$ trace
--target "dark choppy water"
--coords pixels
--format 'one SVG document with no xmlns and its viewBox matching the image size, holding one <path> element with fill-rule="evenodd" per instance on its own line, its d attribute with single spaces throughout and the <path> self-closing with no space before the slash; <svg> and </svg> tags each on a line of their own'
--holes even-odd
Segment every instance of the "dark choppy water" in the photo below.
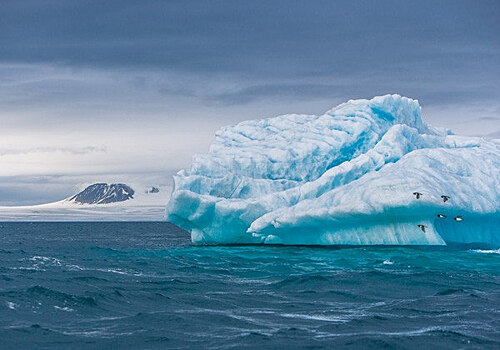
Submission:
<svg viewBox="0 0 500 350">
<path fill-rule="evenodd" d="M 344 249 L 299 247 L 223 246 L 204 247 L 191 245 L 185 233 L 165 223 L 0 223 L 0 349 L 85 348 L 127 349 L 182 348 L 398 348 L 467 349 L 500 347 L 500 251 L 480 251 L 443 248 L 393 248 L 369 247 Z"/>
</svg>

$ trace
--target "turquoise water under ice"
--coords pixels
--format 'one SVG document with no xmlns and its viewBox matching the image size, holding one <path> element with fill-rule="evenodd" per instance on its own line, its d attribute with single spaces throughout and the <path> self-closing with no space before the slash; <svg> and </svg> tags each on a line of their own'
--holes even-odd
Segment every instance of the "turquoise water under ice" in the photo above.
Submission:
<svg viewBox="0 0 500 350">
<path fill-rule="evenodd" d="M 0 223 L 0 336 L 2 349 L 41 349 L 46 348 L 83 349 L 244 348 L 423 348 L 451 349 L 462 348 L 500 348 L 500 251 L 474 249 L 470 247 L 358 247 L 193 246 L 185 232 L 167 223 L 102 223 Z"/>
</svg>

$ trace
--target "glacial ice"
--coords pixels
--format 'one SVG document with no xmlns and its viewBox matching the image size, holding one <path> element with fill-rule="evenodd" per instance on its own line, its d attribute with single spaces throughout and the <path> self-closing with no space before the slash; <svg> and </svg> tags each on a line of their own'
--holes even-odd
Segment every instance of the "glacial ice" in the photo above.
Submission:
<svg viewBox="0 0 500 350">
<path fill-rule="evenodd" d="M 478 243 L 500 247 L 500 140 L 457 136 L 446 130 L 435 128 L 423 122 L 418 101 L 397 95 L 386 95 L 367 100 L 351 100 L 336 107 L 319 116 L 290 114 L 267 119 L 247 121 L 220 129 L 207 154 L 194 156 L 191 168 L 180 171 L 174 178 L 175 187 L 167 207 L 167 219 L 190 232 L 192 241 L 197 243 L 250 244 L 355 245 L 377 244 L 402 245 L 443 245 L 453 243 Z M 451 197 L 446 203 L 441 199 L 442 194 Z M 423 193 L 418 200 L 414 192 Z M 461 215 L 462 221 L 454 220 Z"/>
</svg>

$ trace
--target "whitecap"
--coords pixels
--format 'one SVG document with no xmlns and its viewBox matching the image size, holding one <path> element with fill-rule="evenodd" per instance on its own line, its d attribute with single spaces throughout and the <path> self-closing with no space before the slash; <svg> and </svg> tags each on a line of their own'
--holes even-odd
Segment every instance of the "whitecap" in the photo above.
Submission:
<svg viewBox="0 0 500 350">
<path fill-rule="evenodd" d="M 311 320 L 323 321 L 334 322 L 339 322 L 343 323 L 348 321 L 348 319 L 337 316 L 321 315 L 314 315 L 296 314 L 292 314 L 288 313 L 286 314 L 281 314 L 281 316 L 289 318 L 295 318 Z"/>
<path fill-rule="evenodd" d="M 62 264 L 60 260 L 56 258 L 43 256 L 34 256 L 29 259 L 29 260 L 35 262 L 35 263 L 48 264 L 57 266 L 61 266 Z"/>
<path fill-rule="evenodd" d="M 484 250 L 478 249 L 476 250 L 471 250 L 471 251 L 476 253 L 491 254 L 500 254 L 500 249 L 492 250 Z"/>
<path fill-rule="evenodd" d="M 18 305 L 12 302 L 8 301 L 6 301 L 6 304 L 9 309 L 14 310 L 15 310 Z"/>
<path fill-rule="evenodd" d="M 70 312 L 74 311 L 74 310 L 68 307 L 60 307 L 55 305 L 54 308 L 58 310 Z"/>
</svg>

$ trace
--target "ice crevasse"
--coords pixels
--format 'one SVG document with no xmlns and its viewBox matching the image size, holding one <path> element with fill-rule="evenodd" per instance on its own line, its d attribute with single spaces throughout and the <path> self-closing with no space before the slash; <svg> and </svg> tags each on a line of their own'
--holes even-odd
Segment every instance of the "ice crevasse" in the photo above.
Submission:
<svg viewBox="0 0 500 350">
<path fill-rule="evenodd" d="M 423 122 L 418 101 L 397 95 L 386 95 L 367 100 L 350 100 L 318 116 L 290 114 L 266 119 L 247 121 L 220 129 L 207 154 L 194 155 L 190 168 L 181 171 L 174 177 L 175 187 L 166 209 L 167 220 L 189 231 L 193 242 L 232 244 L 376 245 L 443 245 L 453 243 L 478 243 L 500 247 L 500 140 L 452 135 L 451 131 L 435 128 Z"/>
</svg>

